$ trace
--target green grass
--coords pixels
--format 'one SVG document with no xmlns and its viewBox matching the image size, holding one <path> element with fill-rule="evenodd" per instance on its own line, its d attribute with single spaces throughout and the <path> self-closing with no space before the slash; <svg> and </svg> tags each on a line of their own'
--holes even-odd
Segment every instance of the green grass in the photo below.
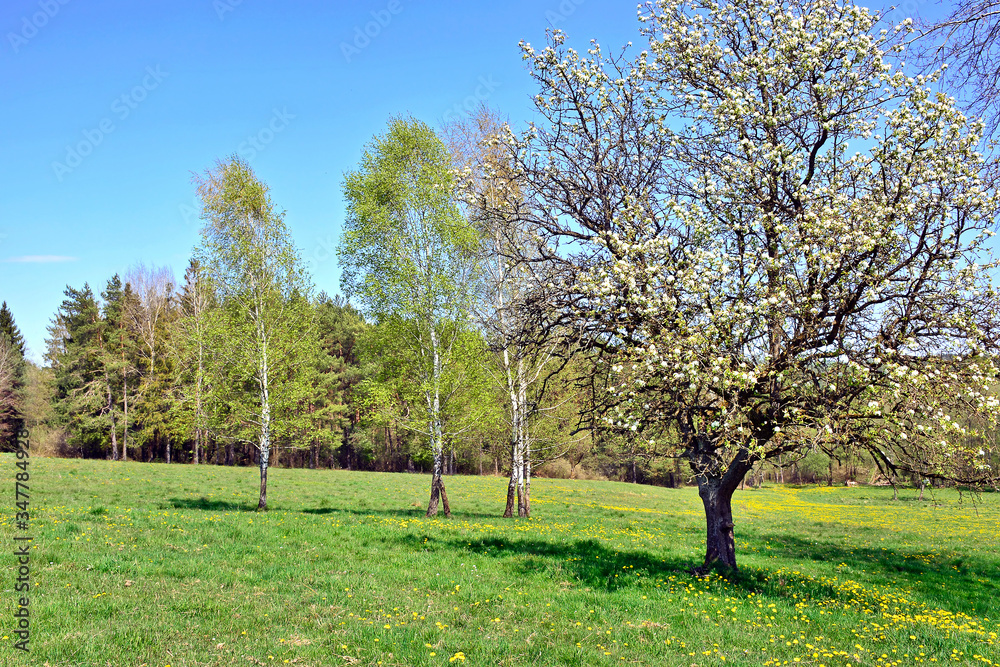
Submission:
<svg viewBox="0 0 1000 667">
<path fill-rule="evenodd" d="M 14 608 L 12 537 L 32 534 L 32 652 L 13 651 L 8 630 L 0 648 L 0 665 L 75 665 L 417 665 L 763 665 L 995 664 L 1000 663 L 1000 494 L 986 494 L 976 503 L 941 490 L 917 503 L 915 490 L 904 490 L 894 503 L 890 489 L 790 487 L 737 492 L 734 502 L 740 573 L 697 580 L 686 573 L 703 555 L 703 518 L 697 492 L 608 483 L 535 479 L 531 520 L 500 520 L 506 481 L 498 478 L 447 477 L 453 519 L 424 519 L 430 478 L 418 475 L 272 469 L 267 514 L 255 513 L 256 470 L 34 458 L 31 463 L 31 528 L 23 534 L 13 526 L 14 458 L 0 456 L 5 511 L 1 524 L 4 626 L 9 628 Z"/>
</svg>

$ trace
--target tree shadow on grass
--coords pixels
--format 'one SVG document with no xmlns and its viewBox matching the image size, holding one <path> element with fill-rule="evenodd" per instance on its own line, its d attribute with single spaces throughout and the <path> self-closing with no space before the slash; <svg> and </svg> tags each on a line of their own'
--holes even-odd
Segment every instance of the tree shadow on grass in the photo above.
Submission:
<svg viewBox="0 0 1000 667">
<path fill-rule="evenodd" d="M 557 582 L 569 581 L 596 590 L 610 591 L 664 582 L 672 578 L 678 585 L 686 585 L 694 579 L 690 569 L 702 563 L 687 558 L 661 557 L 646 551 L 615 550 L 593 539 L 559 542 L 530 539 L 445 539 L 424 533 L 391 538 L 403 547 L 418 550 L 446 549 L 506 561 L 505 566 L 514 574 L 521 577 L 542 576 Z M 846 549 L 833 544 L 816 544 L 804 539 L 776 535 L 771 542 L 784 541 L 787 553 L 775 553 L 788 561 L 823 560 L 857 566 L 871 574 L 874 562 L 888 574 L 884 586 L 896 581 L 910 589 L 915 596 L 902 589 L 897 592 L 904 597 L 932 605 L 939 604 L 950 610 L 992 617 L 1000 613 L 1000 579 L 995 575 L 961 574 L 952 570 L 952 560 L 932 565 L 922 564 L 922 576 L 916 572 L 902 575 L 917 553 L 902 559 L 898 552 L 889 556 L 876 549 Z M 721 569 L 709 574 L 709 586 L 725 587 L 725 594 L 761 595 L 788 600 L 789 605 L 810 600 L 817 602 L 829 600 L 851 603 L 857 594 L 856 589 L 840 587 L 851 575 L 834 578 L 812 577 L 780 567 L 745 566 L 736 571 Z M 989 567 L 980 559 L 975 568 Z"/>
<path fill-rule="evenodd" d="M 299 512 L 316 515 L 347 514 L 358 516 L 390 516 L 408 520 L 425 518 L 426 510 L 421 508 L 391 509 L 332 507 L 306 508 L 294 508 L 284 507 L 280 503 L 271 505 L 268 511 L 275 512 Z M 167 508 L 212 511 L 237 512 L 257 512 L 257 503 L 210 499 L 203 496 L 199 498 L 172 498 L 160 503 L 162 510 Z M 491 514 L 468 512 L 453 512 L 451 520 L 476 519 L 490 519 L 500 521 L 508 521 L 499 517 L 499 512 Z M 439 513 L 438 518 L 445 519 L 444 515 Z"/>
<path fill-rule="evenodd" d="M 580 584 L 594 589 L 613 590 L 635 586 L 648 579 L 665 580 L 672 576 L 680 578 L 689 577 L 688 568 L 694 564 L 690 560 L 675 558 L 659 558 L 647 552 L 615 550 L 591 539 L 568 542 L 548 542 L 543 540 L 486 538 L 476 539 L 444 539 L 424 534 L 394 537 L 404 546 L 419 550 L 448 549 L 506 561 L 506 566 L 517 576 L 543 575 L 562 580 L 574 580 Z"/>
<path fill-rule="evenodd" d="M 396 517 L 408 520 L 426 518 L 426 508 L 386 509 L 334 507 L 336 508 L 321 507 L 319 508 L 308 508 L 297 510 L 304 513 L 318 515 L 341 514 L 350 514 L 360 516 L 367 516 L 371 515 Z M 467 519 L 506 521 L 511 520 L 501 518 L 500 512 L 492 513 L 482 513 L 458 511 L 453 511 L 451 519 L 445 518 L 444 514 L 439 512 L 437 516 L 433 518 L 456 521 Z"/>
<path fill-rule="evenodd" d="M 511 558 L 511 567 L 517 574 L 527 575 L 546 571 L 575 579 L 582 584 L 595 589 L 611 590 L 648 584 L 651 579 L 657 584 L 672 579 L 680 585 L 686 585 L 699 578 L 739 589 L 745 594 L 759 594 L 769 588 L 776 588 L 777 595 L 783 595 L 781 585 L 774 587 L 770 582 L 775 573 L 757 568 L 734 570 L 727 567 L 717 567 L 705 575 L 694 575 L 694 568 L 702 566 L 702 559 L 670 557 L 663 558 L 646 551 L 616 550 L 592 539 L 563 543 L 548 542 L 541 540 L 502 540 L 494 537 L 471 542 L 458 540 L 443 543 L 448 547 L 495 558 Z M 832 595 L 833 587 L 825 587 L 825 592 Z M 787 596 L 791 599 L 793 591 L 788 589 Z M 422 540 L 434 540 L 421 535 Z"/>
<path fill-rule="evenodd" d="M 992 617 L 1000 612 L 1000 578 L 997 574 L 997 563 L 977 555 L 950 556 L 942 554 L 931 556 L 918 550 L 886 549 L 861 546 L 845 546 L 832 542 L 785 534 L 755 534 L 754 539 L 768 544 L 768 554 L 789 562 L 819 561 L 846 566 L 851 569 L 837 577 L 841 582 L 852 578 L 851 571 L 862 572 L 875 578 L 884 578 L 886 583 L 901 584 L 920 596 L 946 604 L 950 610 L 982 614 Z M 788 576 L 783 575 L 764 582 L 773 588 L 773 581 Z"/>
<path fill-rule="evenodd" d="M 180 509 L 205 510 L 210 511 L 239 512 L 256 512 L 257 508 L 256 504 L 245 502 L 238 502 L 222 500 L 214 500 L 203 497 L 195 499 L 189 498 L 170 498 L 167 502 L 169 507 Z"/>
</svg>

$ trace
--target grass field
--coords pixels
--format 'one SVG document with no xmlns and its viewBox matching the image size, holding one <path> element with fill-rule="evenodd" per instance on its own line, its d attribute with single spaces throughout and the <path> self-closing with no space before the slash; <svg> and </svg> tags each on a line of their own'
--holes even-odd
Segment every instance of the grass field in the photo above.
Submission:
<svg viewBox="0 0 1000 667">
<path fill-rule="evenodd" d="M 15 606 L 13 536 L 31 534 L 31 643 L 28 655 L 14 649 L 5 629 L 0 665 L 135 665 L 185 667 L 200 665 L 679 665 L 821 665 L 1000 664 L 1000 495 L 987 493 L 977 501 L 939 490 L 920 503 L 909 488 L 894 502 L 890 489 L 807 487 L 739 491 L 734 499 L 740 574 L 696 580 L 685 572 L 703 556 L 703 516 L 695 488 L 673 490 L 606 482 L 535 479 L 531 520 L 501 520 L 505 480 L 487 477 L 446 477 L 454 518 L 424 519 L 429 476 L 276 469 L 270 473 L 270 512 L 255 513 L 256 469 L 44 459 L 31 460 L 31 526 L 25 533 L 14 526 L 14 458 L 0 456 L 3 484 L 2 555 L 4 628 L 11 627 Z"/>
</svg>

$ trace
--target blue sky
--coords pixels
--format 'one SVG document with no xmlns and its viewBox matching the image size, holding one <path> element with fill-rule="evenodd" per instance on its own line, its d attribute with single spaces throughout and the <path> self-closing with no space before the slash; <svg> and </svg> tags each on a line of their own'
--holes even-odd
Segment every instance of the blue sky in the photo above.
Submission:
<svg viewBox="0 0 1000 667">
<path fill-rule="evenodd" d="M 639 39 L 634 2 L 588 0 L 433 3 L 423 0 L 363 0 L 356 2 L 229 0 L 114 1 L 110 0 L 4 0 L 0 10 L 0 300 L 7 301 L 36 361 L 44 350 L 45 329 L 63 298 L 64 286 L 88 283 L 99 294 L 108 278 L 138 262 L 172 267 L 179 280 L 198 237 L 199 223 L 191 176 L 212 166 L 216 160 L 239 151 L 268 185 L 312 271 L 318 289 L 338 292 L 338 273 L 333 253 L 343 216 L 342 175 L 357 164 L 363 145 L 383 129 L 390 115 L 407 113 L 435 125 L 481 98 L 519 122 L 530 117 L 532 85 L 520 56 L 519 39 L 542 45 L 547 25 L 565 29 L 573 45 L 584 48 L 592 37 L 609 48 Z"/>
</svg>

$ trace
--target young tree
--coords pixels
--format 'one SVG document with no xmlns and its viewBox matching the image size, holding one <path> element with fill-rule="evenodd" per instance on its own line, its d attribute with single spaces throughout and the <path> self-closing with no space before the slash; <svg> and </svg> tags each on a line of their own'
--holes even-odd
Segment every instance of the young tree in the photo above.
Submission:
<svg viewBox="0 0 1000 667">
<path fill-rule="evenodd" d="M 140 347 L 137 334 L 132 325 L 132 318 L 130 314 L 138 308 L 137 297 L 127 282 L 121 290 L 120 305 L 110 320 L 109 347 L 115 357 L 120 376 L 122 405 L 122 432 L 121 461 L 128 461 L 128 453 L 130 429 L 130 398 L 133 409 L 139 394 L 139 351 Z"/>
<path fill-rule="evenodd" d="M 51 441 L 55 421 L 53 411 L 53 374 L 51 369 L 43 366 L 39 366 L 29 361 L 26 365 L 25 379 L 21 405 L 25 425 L 31 433 L 32 442 L 38 444 L 43 447 Z"/>
<path fill-rule="evenodd" d="M 169 412 L 169 379 L 174 359 L 166 352 L 171 348 L 168 339 L 171 329 L 170 324 L 176 316 L 173 296 L 175 281 L 173 273 L 168 267 L 147 266 L 139 262 L 126 273 L 126 282 L 134 298 L 127 300 L 125 314 L 138 345 L 134 348 L 137 355 L 135 367 L 140 380 L 137 387 L 136 420 L 142 427 L 137 435 L 141 443 L 148 443 L 150 460 L 162 448 L 166 463 L 171 463 L 172 445 L 167 417 Z"/>
<path fill-rule="evenodd" d="M 879 18 L 848 2 L 725 2 L 661 0 L 640 16 L 650 46 L 633 60 L 605 56 L 596 43 L 583 55 L 565 47 L 561 32 L 541 51 L 523 47 L 540 90 L 535 100 L 543 122 L 511 146 L 528 195 L 518 214 L 540 230 L 540 249 L 558 270 L 547 279 L 590 343 L 616 355 L 611 371 L 616 398 L 604 413 L 605 423 L 650 439 L 676 438 L 675 455 L 687 460 L 698 483 L 707 521 L 705 569 L 717 563 L 736 568 L 731 495 L 754 464 L 832 441 L 869 454 L 883 469 L 972 483 L 997 479 L 988 462 L 992 444 L 958 416 L 975 413 L 995 425 L 998 403 L 993 394 L 1000 311 L 988 274 L 996 265 L 985 246 L 999 200 L 982 176 L 983 158 L 975 151 L 982 125 L 967 120 L 948 98 L 889 66 L 896 30 L 878 31 Z"/>
<path fill-rule="evenodd" d="M 380 325 L 390 326 L 409 353 L 408 363 L 423 399 L 420 411 L 424 417 L 421 432 L 430 442 L 434 465 L 428 516 L 437 514 L 439 501 L 443 500 L 446 515 L 451 515 L 442 479 L 443 447 L 447 434 L 443 418 L 447 401 L 456 389 L 449 372 L 463 349 L 459 343 L 466 328 L 474 287 L 476 232 L 461 214 L 455 200 L 449 152 L 430 127 L 415 119 L 393 118 L 386 133 L 373 139 L 366 147 L 358 170 L 347 174 L 343 185 L 348 210 L 339 252 L 344 292 L 358 297 L 364 312 Z"/>
<path fill-rule="evenodd" d="M 117 436 L 118 428 L 117 410 L 119 393 L 124 391 L 127 386 L 123 369 L 126 363 L 123 357 L 119 356 L 116 344 L 116 334 L 124 329 L 124 320 L 126 319 L 124 295 L 120 278 L 116 273 L 108 282 L 102 297 L 104 304 L 103 309 L 104 329 L 101 344 L 101 353 L 100 363 L 102 367 L 104 388 L 106 395 L 106 403 L 104 409 L 110 423 L 111 449 L 111 458 L 115 461 L 119 460 L 119 448 Z"/>
<path fill-rule="evenodd" d="M 313 312 L 310 303 L 311 284 L 281 214 L 273 205 L 266 185 L 260 181 L 243 158 L 234 156 L 196 180 L 202 205 L 202 242 L 195 255 L 220 304 L 209 330 L 215 396 L 225 403 L 225 411 L 237 428 L 236 437 L 245 437 L 251 429 L 259 456 L 260 482 L 258 510 L 267 509 L 267 476 L 273 437 L 293 429 L 303 417 L 294 410 L 308 389 L 300 369 L 305 360 L 314 358 Z"/>
<path fill-rule="evenodd" d="M 171 407 L 178 414 L 180 422 L 193 441 L 192 462 L 197 465 L 203 460 L 208 428 L 205 402 L 207 393 L 207 331 L 213 294 L 197 260 L 191 259 L 186 270 L 180 297 L 180 315 L 176 322 L 176 333 L 174 337 L 173 354 L 177 360 L 175 386 L 176 392 Z"/>
<path fill-rule="evenodd" d="M 509 459 L 510 473 L 504 518 L 512 517 L 516 503 L 518 517 L 530 516 L 530 485 L 532 466 L 532 434 L 539 416 L 548 381 L 560 371 L 569 357 L 563 353 L 568 344 L 566 333 L 551 316 L 555 312 L 544 301 L 544 294 L 539 288 L 534 262 L 523 258 L 533 242 L 531 229 L 521 221 L 503 212 L 507 202 L 517 201 L 521 196 L 521 190 L 501 140 L 509 131 L 509 124 L 496 112 L 483 104 L 470 118 L 453 122 L 446 127 L 449 147 L 461 178 L 463 197 L 469 218 L 479 233 L 479 267 L 482 289 L 473 313 L 495 355 L 484 364 L 503 392 L 509 433 Z"/>
</svg>

